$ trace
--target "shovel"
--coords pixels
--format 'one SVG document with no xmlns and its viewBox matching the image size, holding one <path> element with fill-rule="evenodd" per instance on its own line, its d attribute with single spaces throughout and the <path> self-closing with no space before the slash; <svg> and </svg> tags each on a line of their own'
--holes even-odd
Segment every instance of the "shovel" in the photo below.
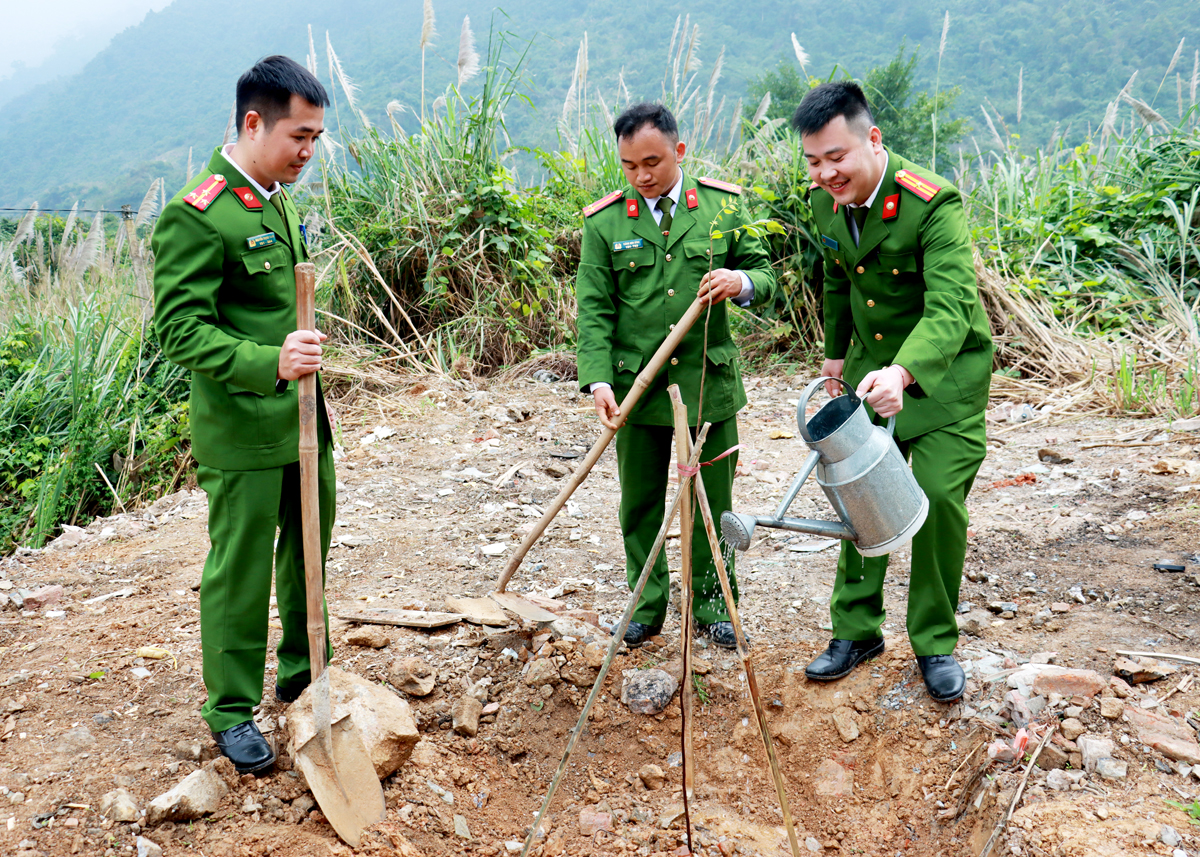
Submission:
<svg viewBox="0 0 1200 857">
<path fill-rule="evenodd" d="M 385 818 L 385 804 L 382 789 L 370 756 L 348 712 L 332 723 L 330 696 L 331 674 L 340 671 L 327 667 L 319 504 L 316 375 L 312 372 L 298 380 L 300 425 L 299 446 L 303 550 L 305 569 L 307 621 L 312 686 L 306 690 L 312 705 L 314 735 L 296 750 L 295 760 L 320 808 L 340 837 L 352 847 L 357 849 L 363 829 Z M 315 266 L 309 262 L 295 265 L 298 329 L 315 330 Z"/>
<path fill-rule="evenodd" d="M 526 620 L 541 622 L 553 621 L 556 616 L 513 593 L 506 592 L 506 586 L 534 543 L 538 540 L 588 474 L 615 436 L 617 429 L 606 428 L 563 488 L 534 527 L 523 539 L 516 552 L 509 560 L 494 591 L 489 597 Z M 630 412 L 691 328 L 707 308 L 707 303 L 697 298 L 637 376 L 629 392 L 620 404 L 620 414 L 616 419 L 617 428 L 623 425 Z"/>
</svg>

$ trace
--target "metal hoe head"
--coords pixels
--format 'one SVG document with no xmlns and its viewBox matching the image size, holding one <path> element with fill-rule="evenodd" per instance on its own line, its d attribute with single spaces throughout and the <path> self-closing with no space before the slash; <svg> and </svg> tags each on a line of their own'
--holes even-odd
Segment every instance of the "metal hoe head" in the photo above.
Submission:
<svg viewBox="0 0 1200 857">
<path fill-rule="evenodd" d="M 740 551 L 745 551 L 749 547 L 753 533 L 758 523 L 757 518 L 754 516 L 726 511 L 721 515 L 721 525 L 722 537 L 727 544 Z"/>
</svg>

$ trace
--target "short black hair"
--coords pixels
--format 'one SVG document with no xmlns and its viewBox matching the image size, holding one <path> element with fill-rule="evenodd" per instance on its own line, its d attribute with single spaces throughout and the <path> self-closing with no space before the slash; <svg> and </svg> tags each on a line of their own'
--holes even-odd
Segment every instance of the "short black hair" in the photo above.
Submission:
<svg viewBox="0 0 1200 857">
<path fill-rule="evenodd" d="M 641 102 L 630 107 L 620 114 L 614 123 L 613 127 L 617 140 L 631 137 L 644 126 L 651 125 L 662 133 L 673 142 L 677 142 L 679 138 L 677 122 L 670 110 L 662 104 L 649 102 Z"/>
<path fill-rule="evenodd" d="M 240 134 L 247 112 L 256 111 L 263 119 L 268 131 L 277 120 L 289 116 L 291 95 L 298 95 L 314 106 L 325 107 L 331 104 L 327 92 L 318 79 L 304 67 L 290 58 L 282 55 L 272 55 L 261 60 L 240 76 L 236 88 L 236 116 L 237 128 Z"/>
<path fill-rule="evenodd" d="M 792 127 L 802 136 L 819 132 L 838 116 L 843 116 L 849 126 L 856 127 L 864 136 L 875 123 L 869 103 L 861 87 L 855 81 L 843 80 L 820 84 L 809 91 L 798 106 L 791 121 Z"/>
</svg>

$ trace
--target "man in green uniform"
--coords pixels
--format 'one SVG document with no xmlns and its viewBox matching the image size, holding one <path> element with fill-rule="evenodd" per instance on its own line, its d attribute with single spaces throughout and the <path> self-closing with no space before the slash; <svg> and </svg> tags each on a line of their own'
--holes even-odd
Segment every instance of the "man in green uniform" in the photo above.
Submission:
<svg viewBox="0 0 1200 857">
<path fill-rule="evenodd" d="M 961 195 L 943 179 L 885 148 L 861 88 L 851 81 L 821 84 L 807 94 L 793 117 L 814 184 L 810 201 L 824 247 L 825 358 L 822 375 L 846 379 L 881 419 L 896 416 L 895 436 L 929 502 L 928 519 L 913 539 L 907 619 L 909 637 L 929 694 L 940 702 L 960 698 L 965 684 L 964 673 L 952 656 L 959 636 L 955 616 L 965 554 L 968 517 L 964 501 L 986 452 L 985 419 L 993 352 L 986 316 L 978 299 L 971 246 Z M 845 676 L 862 660 L 882 652 L 883 586 L 888 557 L 863 558 L 851 542 L 843 542 L 831 604 L 834 640 L 805 670 L 810 679 L 827 681 Z"/>
<path fill-rule="evenodd" d="M 678 383 L 688 408 L 689 425 L 712 422 L 700 460 L 709 461 L 737 445 L 736 413 L 747 403 L 728 321 L 727 299 L 744 306 L 769 300 L 776 282 L 762 241 L 738 228 L 748 222 L 738 185 L 685 174 L 679 166 L 685 152 L 674 117 L 663 105 L 643 103 L 629 108 L 614 123 L 619 155 L 629 185 L 586 207 L 581 259 L 577 282 L 579 382 L 582 390 L 592 393 L 600 421 L 611 429 L 621 414 L 617 403 L 629 392 L 636 377 L 695 299 L 703 296 L 712 305 L 706 331 L 702 315 L 616 434 L 618 466 L 622 492 L 619 516 L 624 539 L 628 582 L 634 587 L 662 523 L 669 470 L 675 465 L 672 410 L 667 387 Z M 696 526 L 693 540 L 694 614 L 699 630 L 721 647 L 736 645 L 703 526 Z M 635 646 L 661 631 L 669 599 L 669 575 L 665 557 L 660 553 L 624 639 Z M 738 456 L 733 452 L 701 470 L 714 519 L 732 507 L 732 484 Z M 704 369 L 702 414 L 697 413 Z M 729 579 L 737 597 L 732 563 Z"/>
<path fill-rule="evenodd" d="M 164 355 L 192 371 L 190 410 L 193 454 L 199 464 L 198 481 L 208 496 L 210 547 L 200 589 L 203 675 L 208 697 L 201 711 L 221 750 L 242 773 L 256 773 L 272 766 L 275 755 L 253 722 L 253 709 L 262 697 L 272 571 L 275 565 L 277 605 L 284 634 L 278 648 L 276 695 L 291 702 L 310 681 L 299 488 L 297 378 L 321 370 L 321 333 L 296 330 L 295 264 L 307 259 L 304 228 L 283 184 L 295 182 L 315 149 L 328 99 L 324 88 L 306 69 L 284 56 L 261 60 L 237 81 L 238 142 L 215 151 L 206 169 L 166 205 L 154 232 L 155 325 Z M 330 426 L 321 402 L 319 471 L 322 556 L 328 551 L 334 511 L 335 487 Z"/>
</svg>

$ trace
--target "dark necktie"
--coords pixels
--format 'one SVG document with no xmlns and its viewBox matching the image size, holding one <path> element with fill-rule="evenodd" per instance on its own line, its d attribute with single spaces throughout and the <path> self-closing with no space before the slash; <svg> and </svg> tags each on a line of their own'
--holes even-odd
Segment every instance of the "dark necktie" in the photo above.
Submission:
<svg viewBox="0 0 1200 857">
<path fill-rule="evenodd" d="M 869 209 L 863 206 L 850 208 L 850 212 L 855 222 L 857 229 L 856 246 L 860 241 L 864 225 Z"/>
<path fill-rule="evenodd" d="M 288 221 L 283 202 L 283 195 L 281 191 L 278 191 L 270 196 L 270 201 L 279 214 L 285 225 L 285 230 L 288 230 Z"/>
<path fill-rule="evenodd" d="M 672 222 L 671 208 L 673 203 L 669 197 L 664 196 L 659 198 L 656 207 L 662 214 L 659 224 L 661 230 L 664 236 L 669 235 Z"/>
</svg>

